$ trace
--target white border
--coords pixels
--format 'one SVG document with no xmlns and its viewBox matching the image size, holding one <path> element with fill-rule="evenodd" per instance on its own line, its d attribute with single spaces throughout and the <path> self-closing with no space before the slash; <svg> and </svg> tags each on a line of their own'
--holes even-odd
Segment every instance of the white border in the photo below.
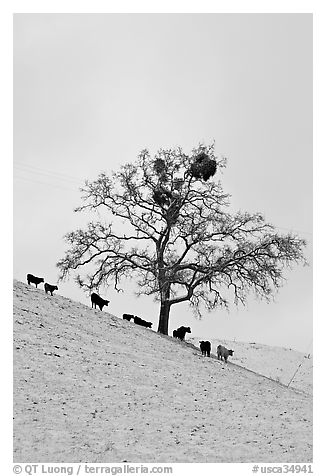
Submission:
<svg viewBox="0 0 326 476">
<path fill-rule="evenodd" d="M 12 276 L 12 149 L 13 136 L 12 127 L 12 92 L 13 88 L 12 65 L 12 13 L 31 13 L 180 13 L 314 13 L 314 19 L 314 360 L 317 364 L 314 374 L 314 473 L 320 475 L 324 449 L 322 440 L 325 412 L 319 396 L 322 392 L 325 371 L 321 361 L 325 342 L 325 305 L 322 300 L 325 280 L 325 223 L 326 218 L 325 207 L 325 164 L 324 138 L 326 133 L 325 102 L 326 79 L 325 74 L 325 55 L 326 33 L 325 10 L 322 2 L 314 1 L 213 1 L 187 2 L 175 0 L 157 1 L 104 1 L 100 0 L 84 1 L 61 0 L 53 1 L 6 1 L 1 7 L 0 16 L 1 86 L 1 122 L 0 127 L 2 138 L 2 168 L 5 172 L 5 186 L 1 186 L 2 224 L 2 248 L 3 264 L 0 281 L 2 311 L 1 316 L 2 326 L 0 350 L 3 371 L 2 412 L 2 429 L 5 433 L 2 446 L 3 453 L 9 461 L 4 461 L 9 471 L 3 474 L 12 474 L 12 367 L 11 363 L 12 345 Z M 252 465 L 227 464 L 227 470 L 231 470 L 233 474 L 247 474 Z M 190 473 L 200 471 L 200 465 L 176 465 Z M 225 469 L 225 465 L 214 465 L 214 472 Z M 205 465 L 206 472 L 212 465 Z"/>
</svg>

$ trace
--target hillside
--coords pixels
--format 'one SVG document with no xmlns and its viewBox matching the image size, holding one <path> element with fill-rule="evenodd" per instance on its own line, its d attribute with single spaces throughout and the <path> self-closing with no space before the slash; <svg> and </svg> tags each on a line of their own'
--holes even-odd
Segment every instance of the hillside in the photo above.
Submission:
<svg viewBox="0 0 326 476">
<path fill-rule="evenodd" d="M 203 357 L 193 346 L 140 327 L 104 312 L 97 311 L 58 295 L 52 297 L 44 293 L 43 286 L 39 289 L 14 280 L 14 461 L 53 462 L 198 462 L 312 462 L 312 399 L 310 395 L 281 385 L 238 366 Z"/>
<path fill-rule="evenodd" d="M 286 385 L 291 381 L 290 386 L 293 388 L 312 395 L 313 391 L 313 356 L 309 354 L 305 355 L 304 353 L 291 349 L 271 346 L 253 342 L 249 343 L 225 340 L 223 339 L 210 339 L 212 346 L 212 353 L 216 356 L 216 349 L 218 344 L 222 344 L 229 349 L 234 349 L 234 355 L 230 360 L 234 364 L 239 365 L 253 371 Z M 199 340 L 206 340 L 205 338 L 189 337 L 188 341 L 199 347 Z M 291 380 L 294 374 L 293 380 Z"/>
</svg>

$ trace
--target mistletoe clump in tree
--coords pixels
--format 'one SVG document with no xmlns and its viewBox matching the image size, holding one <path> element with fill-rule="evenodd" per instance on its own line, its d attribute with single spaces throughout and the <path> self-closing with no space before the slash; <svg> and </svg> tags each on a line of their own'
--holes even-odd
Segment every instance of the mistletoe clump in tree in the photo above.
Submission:
<svg viewBox="0 0 326 476">
<path fill-rule="evenodd" d="M 187 156 L 181 149 L 161 150 L 152 158 L 146 149 L 140 153 L 135 163 L 128 163 L 109 176 L 103 172 L 94 182 L 86 181 L 83 189 L 83 204 L 75 210 L 99 212 L 100 220 L 90 222 L 86 229 L 81 229 L 68 233 L 65 238 L 69 246 L 64 257 L 57 264 L 61 272 L 60 278 L 64 279 L 72 271 L 85 270 L 84 275 L 74 276 L 79 286 L 87 290 L 98 290 L 100 286 L 108 286 L 112 283 L 119 292 L 124 278 L 135 278 L 139 289 L 138 295 L 152 295 L 160 304 L 158 332 L 167 334 L 171 305 L 187 301 L 200 316 L 202 304 L 210 311 L 220 306 L 227 307 L 230 301 L 245 303 L 250 291 L 268 300 L 283 283 L 285 269 L 295 263 L 306 263 L 303 254 L 304 240 L 292 234 L 281 235 L 258 213 L 228 213 L 229 195 L 225 194 L 220 182 L 211 178 L 226 166 L 226 159 L 217 159 L 213 146 L 200 145 Z"/>
</svg>

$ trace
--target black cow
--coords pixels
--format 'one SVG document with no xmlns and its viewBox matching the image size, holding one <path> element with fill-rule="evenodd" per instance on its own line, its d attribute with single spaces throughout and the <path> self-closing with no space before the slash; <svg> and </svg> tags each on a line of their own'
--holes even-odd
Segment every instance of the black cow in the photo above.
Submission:
<svg viewBox="0 0 326 476">
<path fill-rule="evenodd" d="M 175 330 L 173 332 L 173 337 L 179 338 L 182 342 L 184 340 L 186 332 L 187 333 L 191 333 L 191 331 L 190 327 L 186 327 L 182 326 Z"/>
<path fill-rule="evenodd" d="M 148 328 L 146 327 L 151 328 L 152 324 L 151 322 L 146 321 L 142 319 L 137 316 L 134 316 L 134 323 L 142 326 Z"/>
<path fill-rule="evenodd" d="M 131 321 L 129 320 L 134 319 L 134 315 L 127 314 L 123 314 L 123 319 L 126 320 Z"/>
<path fill-rule="evenodd" d="M 44 289 L 47 295 L 48 292 L 52 293 L 51 294 L 51 296 L 53 296 L 53 292 L 56 290 L 58 290 L 58 287 L 55 285 L 51 285 L 47 283 L 44 283 Z"/>
<path fill-rule="evenodd" d="M 210 357 L 211 347 L 211 343 L 208 341 L 200 341 L 200 349 L 202 353 L 202 355 Z"/>
<path fill-rule="evenodd" d="M 221 345 L 218 345 L 217 348 L 217 356 L 218 360 L 223 360 L 223 357 L 226 363 L 229 356 L 233 356 L 234 351 L 232 350 L 230 350 Z"/>
<path fill-rule="evenodd" d="M 94 293 L 92 293 L 91 296 L 92 309 L 94 306 L 95 310 L 97 305 L 102 312 L 103 307 L 108 305 L 110 301 L 102 299 L 98 294 Z"/>
<path fill-rule="evenodd" d="M 31 274 L 27 274 L 27 280 L 28 284 L 33 283 L 36 285 L 36 289 L 38 285 L 39 284 L 43 282 L 44 282 L 44 278 L 39 278 Z"/>
</svg>

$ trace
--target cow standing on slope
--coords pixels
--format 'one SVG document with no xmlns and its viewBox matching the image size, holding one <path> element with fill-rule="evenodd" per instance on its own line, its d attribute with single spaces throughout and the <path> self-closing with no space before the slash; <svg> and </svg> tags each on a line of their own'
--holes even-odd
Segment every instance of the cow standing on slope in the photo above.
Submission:
<svg viewBox="0 0 326 476">
<path fill-rule="evenodd" d="M 44 288 L 46 295 L 49 291 L 51 294 L 51 296 L 53 296 L 53 292 L 56 290 L 58 290 L 58 287 L 55 285 L 51 285 L 47 283 L 44 283 Z"/>
<path fill-rule="evenodd" d="M 182 342 L 184 340 L 186 332 L 187 333 L 191 333 L 191 331 L 190 327 L 186 327 L 182 326 L 175 330 L 173 332 L 173 337 L 179 338 Z"/>
<path fill-rule="evenodd" d="M 92 309 L 94 306 L 95 310 L 97 305 L 102 312 L 103 307 L 108 305 L 110 301 L 106 300 L 105 300 L 95 293 L 92 293 L 91 296 Z"/>
<path fill-rule="evenodd" d="M 228 349 L 221 345 L 218 345 L 217 348 L 217 356 L 218 360 L 223 360 L 223 358 L 226 363 L 227 361 L 229 356 L 233 356 L 234 350 Z"/>
<path fill-rule="evenodd" d="M 147 328 L 151 328 L 152 326 L 152 322 L 150 322 L 146 321 L 141 318 L 137 316 L 134 316 L 134 323 Z"/>
<path fill-rule="evenodd" d="M 210 357 L 211 347 L 211 343 L 208 341 L 200 341 L 200 349 L 202 353 L 202 355 Z"/>
<path fill-rule="evenodd" d="M 134 319 L 134 315 L 129 314 L 125 313 L 123 315 L 123 319 L 126 320 L 131 321 L 131 319 Z"/>
<path fill-rule="evenodd" d="M 44 278 L 40 278 L 35 276 L 31 274 L 27 274 L 27 280 L 28 284 L 33 283 L 36 285 L 36 289 L 38 285 L 39 284 L 43 282 L 44 282 Z"/>
</svg>

